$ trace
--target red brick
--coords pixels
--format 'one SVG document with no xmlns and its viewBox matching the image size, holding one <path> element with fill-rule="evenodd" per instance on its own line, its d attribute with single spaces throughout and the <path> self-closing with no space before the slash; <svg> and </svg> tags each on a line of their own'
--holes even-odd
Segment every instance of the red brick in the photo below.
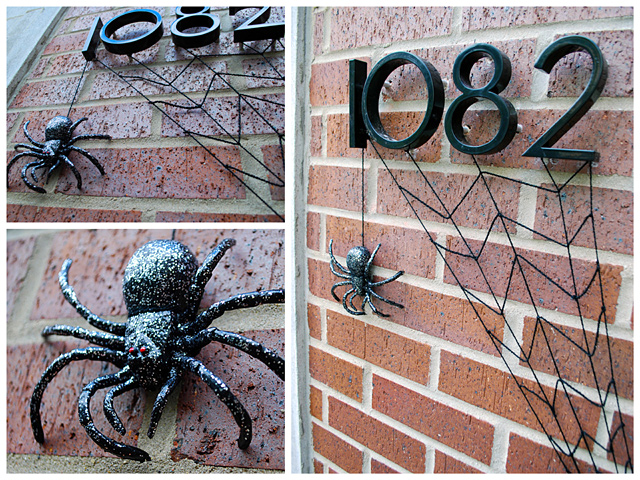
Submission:
<svg viewBox="0 0 640 480">
<path fill-rule="evenodd" d="M 310 414 L 319 420 L 322 420 L 322 391 L 314 386 L 310 386 L 310 399 L 309 397 L 310 405 Z"/>
<path fill-rule="evenodd" d="M 361 210 L 362 201 L 361 197 L 362 173 L 361 168 L 339 168 L 331 166 L 312 166 L 309 170 L 309 180 L 307 198 L 307 203 L 311 205 L 316 205 L 357 211 Z M 365 200 L 367 193 L 367 176 L 365 171 Z"/>
<path fill-rule="evenodd" d="M 311 116 L 311 122 L 310 141 L 309 152 L 310 156 L 320 156 L 322 152 L 322 116 Z"/>
<path fill-rule="evenodd" d="M 307 212 L 307 223 L 306 227 L 307 243 L 307 248 L 318 251 L 320 250 L 320 220 L 321 222 L 320 214 L 312 212 Z"/>
<path fill-rule="evenodd" d="M 323 469 L 323 465 L 321 462 L 314 458 L 313 460 L 314 466 L 314 473 L 319 474 L 324 473 Z"/>
<path fill-rule="evenodd" d="M 414 210 L 422 221 L 435 221 L 443 223 L 481 229 L 491 228 L 495 231 L 504 231 L 504 227 L 499 220 L 492 224 L 498 212 L 494 203 L 502 214 L 512 219 L 517 219 L 518 198 L 520 189 L 518 184 L 494 177 L 485 178 L 494 200 L 490 197 L 483 180 L 473 175 L 430 173 L 426 174 L 427 182 L 422 174 L 416 171 L 379 169 L 378 184 L 378 202 L 376 208 L 379 213 L 415 218 Z M 419 201 L 409 196 L 410 205 L 397 185 L 398 184 L 420 199 Z M 515 232 L 515 224 L 506 221 L 507 230 Z"/>
<path fill-rule="evenodd" d="M 324 428 L 317 424 L 312 423 L 313 446 L 315 451 L 349 473 L 362 473 L 363 454 L 362 451 L 338 437 Z"/>
<path fill-rule="evenodd" d="M 285 190 L 284 186 L 285 178 L 285 167 L 284 163 L 285 155 L 284 148 L 279 145 L 269 145 L 261 147 L 263 158 L 263 162 L 268 172 L 265 176 L 271 184 L 269 185 L 271 196 L 271 200 L 278 201 L 285 201 Z"/>
<path fill-rule="evenodd" d="M 239 429 L 227 407 L 222 403 L 203 381 L 191 374 L 187 374 L 182 386 L 177 409 L 176 430 L 171 456 L 174 461 L 189 458 L 199 464 L 280 470 L 284 470 L 284 382 L 259 361 L 234 348 L 217 344 L 211 344 L 204 348 L 197 357 L 213 372 L 223 380 L 246 409 L 252 420 L 253 439 L 249 448 L 244 451 L 239 450 L 236 441 Z M 242 332 L 247 336 L 284 355 L 284 329 Z"/>
<path fill-rule="evenodd" d="M 347 114 L 327 114 L 327 157 L 337 157 L 362 158 L 362 149 L 349 147 L 349 120 Z M 423 116 L 415 112 L 381 112 L 381 119 L 384 126 L 399 139 L 409 136 L 415 129 Z M 416 161 L 432 163 L 436 162 L 440 159 L 443 131 L 443 127 L 439 127 L 431 139 L 419 148 L 412 150 L 411 154 Z M 365 158 L 377 158 L 381 155 L 383 159 L 405 161 L 411 161 L 410 157 L 402 150 L 397 150 L 385 148 L 376 144 L 375 148 L 370 141 L 364 153 Z"/>
<path fill-rule="evenodd" d="M 559 473 L 594 472 L 593 466 L 581 460 L 573 460 L 566 455 L 562 455 L 562 459 L 554 449 L 547 445 L 541 445 L 514 433 L 511 433 L 509 439 L 509 447 L 506 468 L 507 473 Z"/>
<path fill-rule="evenodd" d="M 629 467 L 633 463 L 634 439 L 634 421 L 632 416 L 615 412 L 612 423 L 609 430 L 611 435 L 609 443 L 607 447 L 609 450 L 607 457 L 611 460 L 624 467 L 621 471 L 627 472 L 631 470 Z M 624 427 L 622 425 L 623 421 Z"/>
<path fill-rule="evenodd" d="M 20 291 L 27 273 L 31 257 L 34 251 L 36 240 L 35 235 L 30 237 L 7 241 L 7 258 L 6 262 L 7 280 L 7 291 L 6 306 L 7 318 L 11 317 L 16 298 Z"/>
<path fill-rule="evenodd" d="M 390 43 L 398 41 L 426 38 L 450 34 L 452 26 L 452 9 L 443 7 L 347 7 L 345 8 L 332 8 L 331 13 L 331 50 L 351 49 L 356 47 Z"/>
<path fill-rule="evenodd" d="M 417 275 L 424 278 L 435 278 L 435 264 L 437 253 L 428 235 L 424 231 L 370 222 L 365 222 L 365 245 L 372 254 L 378 244 L 382 244 L 374 259 L 373 265 L 380 266 L 393 270 L 402 270 L 409 274 Z M 333 247 L 333 254 L 345 258 L 350 249 L 362 244 L 362 222 L 358 220 L 327 215 L 326 220 L 326 244 L 325 251 L 329 252 L 329 240 L 334 238 Z M 342 265 L 346 267 L 346 263 L 342 261 Z"/>
<path fill-rule="evenodd" d="M 587 318 L 598 319 L 603 309 L 600 283 L 603 287 L 604 303 L 609 323 L 614 320 L 621 281 L 622 267 L 605 264 L 600 265 L 602 281 L 596 280 L 590 283 L 596 271 L 596 263 L 572 258 L 571 264 L 567 257 L 517 248 L 519 263 L 526 277 L 526 284 L 517 265 L 510 276 L 515 257 L 511 246 L 488 243 L 483 247 L 479 241 L 466 240 L 468 247 L 459 239 L 450 237 L 447 242 L 448 248 L 462 255 L 447 253 L 447 262 L 464 288 L 486 292 L 491 292 L 498 297 L 504 297 L 543 308 L 554 309 L 574 315 L 580 314 Z M 559 288 L 558 284 L 570 294 L 573 290 L 572 271 L 575 278 L 579 297 L 580 311 L 576 302 Z M 444 277 L 445 282 L 454 284 L 458 282 L 447 268 Z M 473 258 L 460 256 L 470 254 L 469 248 L 474 255 L 481 253 L 477 263 Z M 557 284 L 553 284 L 538 271 L 540 270 Z M 531 264 L 536 266 L 538 270 L 532 268 Z"/>
<path fill-rule="evenodd" d="M 313 64 L 311 67 L 311 76 L 309 86 L 311 106 L 341 105 L 345 105 L 349 103 L 349 64 L 350 60 L 339 60 L 332 62 Z M 367 69 L 370 70 L 371 66 L 371 62 L 369 58 L 360 57 L 356 59 L 367 63 Z"/>
<path fill-rule="evenodd" d="M 85 134 L 106 134 L 111 136 L 113 140 L 149 137 L 151 133 L 152 107 L 145 103 L 131 103 L 127 104 L 81 107 L 74 108 L 71 119 L 75 121 L 83 117 L 89 118 L 83 122 L 74 130 L 74 136 Z M 29 143 L 23 132 L 22 126 L 29 120 L 28 130 L 36 141 L 44 141 L 44 133 L 46 125 L 55 115 L 67 115 L 67 109 L 58 109 L 39 112 L 30 112 L 25 116 L 24 121 L 14 137 L 13 141 Z M 94 145 L 98 142 L 106 142 L 102 140 L 88 140 L 78 142 L 78 146 L 83 147 Z"/>
<path fill-rule="evenodd" d="M 606 97 L 633 97 L 633 30 L 619 31 L 582 32 L 575 33 L 590 38 L 598 45 L 608 65 L 607 80 L 601 96 Z M 562 58 L 551 72 L 549 80 L 549 97 L 560 97 L 564 96 L 577 97 L 583 92 L 590 79 L 592 62 L 590 56 L 583 52 L 576 52 Z M 563 37 L 565 35 L 557 35 L 555 39 Z"/>
<path fill-rule="evenodd" d="M 411 339 L 395 334 L 348 316 L 329 311 L 327 311 L 327 340 L 329 344 L 346 352 L 361 358 L 370 363 L 381 367 L 422 384 L 427 384 L 429 375 L 430 353 L 429 346 Z"/>
<path fill-rule="evenodd" d="M 576 444 L 580 438 L 581 430 L 594 439 L 598 424 L 600 409 L 581 397 L 565 395 L 560 387 L 556 390 L 546 386 L 541 388 L 536 382 L 520 378 L 515 379 L 509 374 L 497 369 L 442 350 L 440 367 L 439 390 L 503 417 L 539 431 L 544 431 L 542 425 L 550 435 L 559 438 L 566 438 L 569 443 Z M 549 407 L 541 401 L 540 397 L 546 398 L 555 405 L 555 416 Z M 527 389 L 527 399 L 524 398 L 518 384 Z M 584 438 L 579 445 L 584 447 Z"/>
<path fill-rule="evenodd" d="M 10 222 L 137 222 L 141 221 L 141 211 L 80 209 L 76 208 L 48 207 L 41 207 L 30 205 L 7 205 L 7 221 Z"/>
<path fill-rule="evenodd" d="M 633 113 L 628 111 L 593 110 L 586 113 L 584 117 L 555 144 L 553 148 L 561 148 L 595 150 L 600 154 L 600 161 L 592 167 L 595 175 L 616 175 L 631 176 L 633 169 Z M 561 110 L 534 110 L 518 109 L 518 121 L 523 127 L 522 134 L 517 134 L 509 145 L 499 153 L 475 157 L 481 167 L 490 165 L 504 167 L 544 170 L 544 166 L 540 159 L 535 157 L 523 157 L 522 153 L 557 121 L 565 112 Z M 473 131 L 482 131 L 494 128 L 495 124 L 483 111 L 474 111 L 474 115 L 465 115 L 465 121 Z M 568 160 L 560 160 L 549 168 L 553 172 L 575 172 L 584 164 Z M 473 163 L 472 157 L 451 149 L 451 159 L 452 163 Z"/>
<path fill-rule="evenodd" d="M 307 306 L 307 315 L 309 331 L 310 336 L 319 340 L 321 339 L 321 335 L 322 333 L 320 308 L 317 305 L 309 304 Z"/>
<path fill-rule="evenodd" d="M 171 223 L 176 222 L 206 223 L 225 222 L 279 222 L 283 221 L 278 216 L 274 215 L 235 214 L 195 212 L 173 212 L 159 211 L 156 215 L 156 222 L 167 222 Z"/>
<path fill-rule="evenodd" d="M 425 473 L 425 445 L 418 441 L 366 414 L 330 396 L 329 401 L 329 424 L 355 440 L 388 459 L 414 473 Z"/>
<path fill-rule="evenodd" d="M 86 159 L 78 161 L 71 157 L 82 177 L 82 190 L 77 190 L 77 181 L 69 169 L 63 169 L 56 191 L 69 195 L 79 195 L 146 198 L 161 198 L 244 199 L 246 194 L 245 188 L 228 170 L 223 167 L 205 150 L 199 147 L 170 147 L 164 148 L 108 149 L 95 149 L 90 151 L 102 164 L 106 172 L 104 176 Z M 236 168 L 241 168 L 240 152 L 237 146 L 207 147 L 221 162 Z M 75 159 L 80 158 L 77 153 Z"/>
<path fill-rule="evenodd" d="M 633 342 L 611 337 L 607 340 L 605 332 L 598 335 L 575 328 L 558 325 L 541 319 L 538 323 L 535 318 L 525 317 L 522 345 L 523 353 L 532 368 L 570 381 L 596 388 L 596 382 L 600 390 L 609 390 L 611 381 L 615 379 L 617 394 L 626 398 L 633 399 L 633 369 L 629 366 L 633 364 Z M 525 360 L 520 363 L 526 365 Z"/>
<path fill-rule="evenodd" d="M 86 40 L 87 32 L 74 33 L 74 34 L 59 36 L 55 37 L 46 47 L 41 55 L 48 55 L 82 49 Z"/>
<path fill-rule="evenodd" d="M 461 473 L 465 474 L 470 473 L 482 473 L 481 471 L 462 462 L 436 449 L 435 454 L 434 473 Z"/>
<path fill-rule="evenodd" d="M 321 55 L 323 46 L 323 41 L 324 33 L 323 35 L 324 16 L 324 12 L 320 11 L 321 12 L 314 12 L 313 25 L 313 35 L 314 55 Z"/>
<path fill-rule="evenodd" d="M 355 365 L 314 347 L 310 345 L 309 350 L 309 372 L 311 377 L 342 393 L 358 401 L 362 401 L 362 388 L 363 372 L 362 368 Z"/>
<path fill-rule="evenodd" d="M 484 30 L 490 28 L 514 27 L 524 25 L 541 25 L 552 23 L 628 16 L 633 15 L 633 9 L 621 7 L 605 7 L 601 8 L 585 7 L 466 7 L 463 11 L 463 31 L 470 30 Z"/>
<path fill-rule="evenodd" d="M 84 70 L 89 71 L 103 68 L 102 66 L 93 62 L 87 62 L 81 52 L 72 52 L 74 53 L 62 54 L 51 58 L 44 59 L 45 65 L 50 63 L 50 67 L 47 71 L 47 76 L 55 76 L 67 74 L 81 74 Z M 43 67 L 39 67 L 40 73 L 36 76 L 42 76 L 44 69 Z"/>
<path fill-rule="evenodd" d="M 34 439 L 29 418 L 29 403 L 34 387 L 47 366 L 58 356 L 75 348 L 86 346 L 86 342 L 79 341 L 61 342 L 42 342 L 7 347 L 7 360 L 13 372 L 7 379 L 7 452 L 17 454 L 53 455 L 89 457 L 114 457 L 104 451 L 89 438 L 78 420 L 78 400 L 82 387 L 96 378 L 117 371 L 116 367 L 105 362 L 85 361 L 73 362 L 54 378 L 44 393 L 40 409 L 45 439 L 44 445 L 38 444 Z M 136 447 L 147 394 L 141 389 L 136 389 L 118 398 L 115 407 L 127 431 L 126 436 L 119 435 L 107 422 L 100 407 L 106 390 L 98 391 L 92 401 L 92 414 L 97 428 L 112 438 Z"/>
<path fill-rule="evenodd" d="M 374 458 L 372 458 L 370 467 L 371 473 L 383 473 L 387 474 L 400 473 L 394 469 L 378 461 Z"/>
<path fill-rule="evenodd" d="M 424 396 L 381 377 L 373 375 L 373 396 L 372 405 L 374 409 L 438 441 L 489 465 L 491 461 L 494 429 L 492 425 L 453 408 Z"/>
<path fill-rule="evenodd" d="M 285 63 L 283 57 L 275 57 L 271 58 L 244 60 L 242 64 L 246 82 L 248 88 L 277 87 L 284 87 L 285 71 Z"/>
<path fill-rule="evenodd" d="M 167 137 L 186 136 L 185 130 L 195 132 L 199 135 L 238 137 L 238 117 L 242 117 L 242 135 L 256 135 L 263 134 L 284 133 L 284 94 L 266 94 L 249 97 L 244 96 L 242 101 L 238 102 L 238 96 L 220 97 L 209 98 L 204 102 L 203 109 L 187 110 L 179 107 L 167 106 L 164 110 L 171 119 L 165 115 L 162 120 L 162 135 Z M 192 106 L 191 102 L 179 100 L 173 104 L 185 106 Z"/>
<path fill-rule="evenodd" d="M 598 249 L 633 255 L 633 193 L 628 191 L 568 185 L 562 189 L 561 195 L 543 190 L 538 191 L 534 229 L 549 238 L 561 243 L 566 243 L 565 226 L 572 244 L 592 248 L 597 245 Z M 594 221 L 582 224 L 593 211 Z M 544 188 L 553 189 L 552 185 L 544 184 Z M 596 238 L 594 242 L 593 227 L 594 223 Z M 544 238 L 538 234 L 535 238 Z M 560 199 L 562 204 L 560 209 Z"/>
<path fill-rule="evenodd" d="M 86 81 L 86 78 L 81 80 L 79 76 L 73 77 L 40 81 L 25 84 L 16 95 L 9 108 L 37 107 L 43 105 L 57 105 L 71 102 L 79 81 L 82 87 Z"/>
</svg>

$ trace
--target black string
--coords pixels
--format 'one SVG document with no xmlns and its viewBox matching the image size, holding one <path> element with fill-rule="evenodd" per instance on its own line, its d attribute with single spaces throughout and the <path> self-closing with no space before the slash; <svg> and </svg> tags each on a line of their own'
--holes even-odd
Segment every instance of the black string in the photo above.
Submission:
<svg viewBox="0 0 640 480">
<path fill-rule="evenodd" d="M 80 86 L 82 83 L 83 78 L 85 74 L 85 72 L 90 61 L 86 61 L 83 68 L 82 73 L 79 79 L 73 96 L 67 113 L 67 117 L 70 118 L 70 114 L 78 94 Z"/>
<path fill-rule="evenodd" d="M 613 369 L 613 363 L 604 298 L 602 275 L 596 239 L 593 198 L 592 166 L 588 161 L 581 164 L 566 182 L 558 183 L 548 165 L 543 161 L 544 168 L 551 181 L 552 187 L 539 186 L 483 170 L 473 155 L 473 163 L 477 171 L 476 177 L 452 209 L 448 207 L 411 153 L 407 153 L 425 186 L 416 193 L 405 187 L 391 170 L 373 142 L 370 142 L 374 150 L 443 261 L 447 270 L 459 286 L 505 364 L 510 375 L 516 382 L 528 406 L 556 452 L 563 467 L 568 471 L 579 471 L 584 468 L 576 454 L 579 448 L 586 451 L 594 471 L 600 470 L 592 451 L 597 447 L 605 451 L 617 466 L 622 465 L 625 471 L 633 471 L 628 435 L 622 416 Z M 563 240 L 554 239 L 549 235 L 525 225 L 503 213 L 491 187 L 490 177 L 531 187 L 555 195 L 558 199 Z M 568 298 L 574 304 L 581 326 L 581 341 L 575 339 L 545 318 L 538 306 L 531 284 L 532 276 L 541 278 Z M 546 264 L 527 257 L 527 250 L 517 247 L 512 238 L 516 228 L 521 228 L 566 249 L 570 275 L 568 286 L 546 269 Z M 495 214 L 489 223 L 488 231 L 475 252 L 454 216 L 474 190 L 486 191 Z M 510 257 L 509 273 L 503 293 L 496 291 L 482 264 L 490 236 L 498 228 L 506 236 Z M 572 355 L 583 355 L 592 376 L 593 388 L 597 393 L 597 401 L 581 390 L 571 378 L 566 378 L 554 352 L 552 335 L 573 346 Z M 506 307 L 515 275 L 524 281 L 525 298 L 513 298 L 520 303 L 528 303 L 533 308 L 535 320 L 531 341 L 523 346 L 507 319 Z M 581 172 L 589 175 L 589 211 L 571 236 L 563 204 L 564 189 Z M 593 239 L 593 248 L 595 252 L 594 272 L 581 287 L 571 249 L 580 232 L 586 231 L 589 226 Z M 462 249 L 440 244 L 427 228 L 414 203 L 425 208 L 443 221 L 452 225 L 462 245 Z M 578 400 L 600 409 L 608 435 L 604 445 L 587 431 L 577 405 Z M 599 288 L 600 311 L 597 317 L 593 345 L 584 324 L 585 314 L 581 301 L 593 288 Z M 558 378 L 553 387 L 546 386 L 539 378 L 540 373 L 533 357 L 536 345 L 542 345 L 551 359 L 553 375 Z M 458 272 L 452 262 L 456 257 L 471 262 L 480 274 L 483 285 L 479 287 L 465 280 L 469 276 Z M 609 379 L 606 385 L 602 385 L 593 360 L 598 348 L 606 348 L 609 361 Z M 487 314 L 480 311 L 479 304 L 503 319 L 505 330 L 501 338 L 495 334 L 487 320 Z M 615 398 L 620 424 L 613 432 L 605 411 L 610 395 Z M 504 354 L 514 355 L 520 365 L 527 367 L 533 381 L 521 380 L 513 370 Z M 560 401 L 568 403 L 570 419 L 558 417 L 558 405 Z M 613 449 L 614 440 L 620 436 L 624 439 L 624 458 L 615 458 L 622 453 Z M 578 426 L 579 432 L 570 438 L 565 426 L 572 423 Z M 484 290 L 490 294 L 491 302 L 475 294 L 473 290 Z M 426 191 L 435 197 L 435 205 L 420 197 Z M 515 349 L 504 342 L 508 331 L 515 342 Z M 554 421 L 543 420 L 550 413 Z M 601 343 L 600 335 L 607 341 Z"/>
<path fill-rule="evenodd" d="M 361 236 L 362 246 L 365 247 L 365 222 L 364 218 L 365 202 L 365 189 L 364 182 L 365 184 L 364 163 L 364 155 L 365 149 L 362 149 L 361 175 Z"/>
</svg>

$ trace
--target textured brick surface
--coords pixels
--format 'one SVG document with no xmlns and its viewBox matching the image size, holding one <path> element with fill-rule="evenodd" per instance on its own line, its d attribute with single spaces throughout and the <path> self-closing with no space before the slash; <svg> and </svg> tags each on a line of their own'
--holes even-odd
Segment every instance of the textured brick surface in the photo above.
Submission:
<svg viewBox="0 0 640 480">
<path fill-rule="evenodd" d="M 618 395 L 631 399 L 633 398 L 633 369 L 629 368 L 633 363 L 633 343 L 615 338 L 608 338 L 602 333 L 597 335 L 591 332 L 585 332 L 581 329 L 561 326 L 542 320 L 538 322 L 533 318 L 527 317 L 524 324 L 523 339 L 523 352 L 533 368 L 567 380 L 603 390 L 609 390 L 611 381 L 615 381 Z"/>
<path fill-rule="evenodd" d="M 230 412 L 203 381 L 189 374 L 182 384 L 176 422 L 176 434 L 171 454 L 174 461 L 189 458 L 200 464 L 226 466 L 236 466 L 284 470 L 284 382 L 279 379 L 260 362 L 232 347 L 210 344 L 197 356 L 213 373 L 223 380 L 247 410 L 253 422 L 253 439 L 248 449 L 240 450 L 237 445 L 238 428 Z M 244 333 L 243 334 L 284 355 L 284 329 Z"/>
<path fill-rule="evenodd" d="M 371 449 L 414 473 L 424 473 L 425 445 L 418 441 L 372 417 L 330 396 L 329 401 L 329 421 L 330 425 Z"/>
<path fill-rule="evenodd" d="M 634 426 L 633 417 L 615 412 L 610 431 L 612 432 L 611 439 L 607 447 L 613 451 L 608 454 L 609 459 L 618 463 L 624 463 L 633 458 L 634 446 Z M 624 423 L 624 431 L 622 428 L 622 423 Z"/>
<path fill-rule="evenodd" d="M 444 351 L 441 354 L 441 366 L 439 384 L 439 390 L 504 417 L 537 430 L 543 431 L 541 423 L 550 435 L 558 436 L 562 430 L 568 441 L 575 444 L 580 437 L 581 430 L 595 437 L 599 414 L 599 409 L 584 399 L 573 395 L 568 397 L 560 390 L 555 392 L 549 387 L 540 388 L 535 382 L 519 378 L 518 383 L 530 390 L 526 400 L 511 375 L 475 361 Z M 542 403 L 541 398 L 554 399 L 555 415 L 551 412 L 550 408 Z M 578 424 L 573 412 L 580 419 Z M 584 440 L 580 440 L 581 446 L 585 446 Z M 533 406 L 532 410 L 529 403 Z"/>
<path fill-rule="evenodd" d="M 75 341 L 71 342 L 46 342 L 7 347 L 7 364 L 12 366 L 7 379 L 7 453 L 27 454 L 113 457 L 90 440 L 78 419 L 78 398 L 81 390 L 88 382 L 103 375 L 117 371 L 116 367 L 105 362 L 85 361 L 73 362 L 60 372 L 49 385 L 43 396 L 41 411 L 45 440 L 41 446 L 34 440 L 29 417 L 29 401 L 35 385 L 47 366 L 58 356 L 75 348 L 86 346 L 86 342 Z M 119 441 L 135 446 L 142 423 L 145 395 L 142 389 L 128 392 L 116 400 L 115 407 L 127 431 L 127 435 L 121 436 L 107 423 L 101 408 L 105 390 L 96 393 L 91 405 L 93 419 L 98 430 Z"/>
<path fill-rule="evenodd" d="M 7 300 L 6 298 L 7 317 L 11 317 L 16 298 L 22 287 L 28 268 L 30 259 L 33 253 L 36 241 L 35 237 L 27 237 L 29 238 L 8 241 L 7 246 L 6 268 L 7 272 Z"/>
<path fill-rule="evenodd" d="M 347 168 L 343 168 L 338 170 L 332 167 L 324 166 L 311 167 L 309 174 L 309 181 L 307 197 L 309 204 L 318 205 L 351 210 L 360 210 L 361 206 L 361 187 L 362 183 L 361 173 L 361 169 Z M 365 174 L 365 199 L 367 193 L 366 172 Z"/>
<path fill-rule="evenodd" d="M 314 347 L 309 347 L 309 370 L 311 377 L 344 394 L 358 401 L 362 401 L 362 378 L 363 374 L 362 369 L 353 364 Z"/>
<path fill-rule="evenodd" d="M 434 473 L 481 473 L 480 471 L 472 467 L 437 450 L 435 451 Z"/>
<path fill-rule="evenodd" d="M 192 222 L 196 223 L 235 222 L 281 222 L 281 218 L 276 215 L 263 215 L 211 213 L 185 212 L 170 212 L 158 211 L 155 218 L 157 222 Z"/>
<path fill-rule="evenodd" d="M 491 452 L 493 441 L 493 426 L 487 423 L 427 397 L 418 394 L 408 389 L 374 374 L 373 379 L 373 397 L 372 404 L 373 408 L 438 441 L 487 464 L 491 462 Z"/>
<path fill-rule="evenodd" d="M 314 447 L 317 452 L 336 464 L 349 473 L 362 473 L 362 451 L 358 449 L 346 442 L 327 430 L 316 424 L 313 424 L 313 429 L 312 433 L 313 437 Z"/>
<path fill-rule="evenodd" d="M 426 384 L 429 376 L 430 347 L 429 346 L 389 332 L 383 329 L 366 324 L 349 316 L 327 311 L 327 340 L 329 344 L 365 360 L 370 363 L 381 367 L 422 384 Z"/>
<path fill-rule="evenodd" d="M 312 304 L 308 304 L 307 313 L 309 331 L 309 335 L 317 339 L 321 339 L 321 315 L 320 310 L 317 306 Z"/>
<path fill-rule="evenodd" d="M 560 457 L 550 446 L 545 445 L 541 445 L 519 435 L 512 433 L 509 438 L 509 445 L 506 469 L 508 473 L 557 473 L 576 472 L 576 466 L 572 460 L 567 456 Z M 581 460 L 576 460 L 577 466 L 580 472 L 594 472 L 593 466 Z"/>
<path fill-rule="evenodd" d="M 29 205 L 7 205 L 7 222 L 74 222 L 78 221 L 85 222 L 139 222 L 141 219 L 141 211 L 105 210 L 78 209 L 72 208 L 44 207 L 40 207 Z"/>
<path fill-rule="evenodd" d="M 322 394 L 321 390 L 313 386 L 310 386 L 310 399 L 309 397 L 310 405 L 310 414 L 320 420 L 322 420 Z"/>
</svg>

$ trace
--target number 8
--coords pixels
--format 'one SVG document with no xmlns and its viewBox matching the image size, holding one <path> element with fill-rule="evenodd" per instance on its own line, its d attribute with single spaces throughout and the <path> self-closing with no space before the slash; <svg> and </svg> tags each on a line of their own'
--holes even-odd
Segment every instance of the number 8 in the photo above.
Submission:
<svg viewBox="0 0 640 480">
<path fill-rule="evenodd" d="M 463 93 L 450 104 L 445 116 L 445 132 L 452 146 L 464 154 L 491 154 L 500 151 L 510 143 L 517 131 L 517 112 L 511 103 L 498 95 L 505 89 L 511 79 L 511 65 L 508 57 L 494 46 L 486 44 L 476 44 L 466 49 L 456 58 L 453 69 L 453 77 L 455 85 Z M 462 124 L 464 114 L 471 106 L 482 98 L 490 101 L 497 106 L 500 116 L 500 126 L 497 134 L 487 143 L 475 146 L 467 144 Z M 473 89 L 470 79 L 470 73 L 473 65 L 483 58 L 492 58 L 494 65 L 494 74 L 490 81 L 483 87 Z"/>
</svg>

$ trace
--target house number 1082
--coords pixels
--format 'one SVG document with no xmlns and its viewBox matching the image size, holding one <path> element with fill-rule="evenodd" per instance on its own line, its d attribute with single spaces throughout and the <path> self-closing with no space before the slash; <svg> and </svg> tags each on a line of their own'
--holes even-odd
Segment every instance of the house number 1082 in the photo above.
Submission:
<svg viewBox="0 0 640 480">
<path fill-rule="evenodd" d="M 427 61 L 409 52 L 396 52 L 385 57 L 376 64 L 368 76 L 365 61 L 350 60 L 349 71 L 350 147 L 365 148 L 367 137 L 386 148 L 410 150 L 419 147 L 429 140 L 437 130 L 444 112 L 444 88 L 439 72 Z M 452 146 L 461 152 L 469 154 L 491 154 L 501 151 L 511 142 L 517 130 L 517 112 L 511 103 L 500 95 L 511 79 L 511 64 L 509 58 L 497 48 L 488 44 L 476 44 L 466 49 L 456 58 L 453 68 L 453 81 L 462 94 L 452 101 L 445 115 L 444 124 L 446 135 Z M 578 51 L 586 52 L 592 59 L 591 76 L 584 90 L 571 107 L 536 141 L 524 152 L 522 156 L 593 161 L 599 156 L 596 151 L 552 148 L 555 143 L 582 118 L 600 96 L 607 79 L 607 64 L 598 46 L 590 39 L 580 36 L 566 36 L 549 45 L 541 54 L 533 66 L 548 73 L 559 60 L 570 53 Z M 425 81 L 428 95 L 424 117 L 418 128 L 409 136 L 400 140 L 392 138 L 385 130 L 381 120 L 378 100 L 386 79 L 397 68 L 406 64 L 412 64 L 419 70 Z M 471 145 L 466 141 L 463 124 L 463 115 L 473 104 L 484 99 L 494 104 L 500 114 L 500 124 L 497 132 L 492 139 L 482 145 Z M 486 85 L 474 89 L 470 80 L 471 69 L 481 58 L 491 58 L 494 67 L 493 76 Z"/>
</svg>

